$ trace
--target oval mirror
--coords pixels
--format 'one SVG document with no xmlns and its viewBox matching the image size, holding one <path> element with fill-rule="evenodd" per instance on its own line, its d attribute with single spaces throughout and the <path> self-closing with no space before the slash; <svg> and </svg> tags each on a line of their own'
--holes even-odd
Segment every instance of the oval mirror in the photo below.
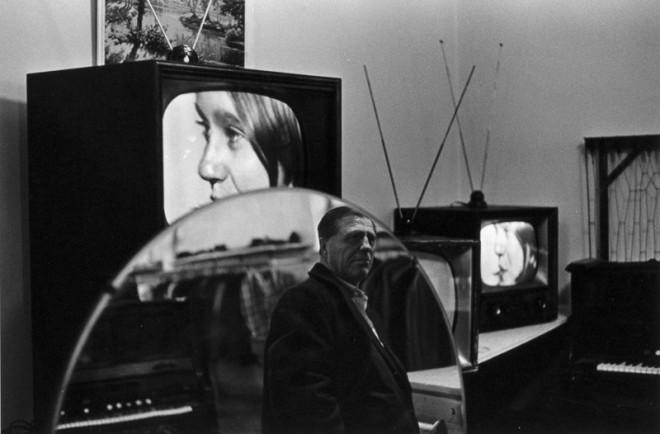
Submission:
<svg viewBox="0 0 660 434">
<path fill-rule="evenodd" d="M 145 246 L 117 275 L 108 291 L 101 297 L 79 340 L 64 379 L 63 392 L 53 416 L 53 431 L 60 433 L 259 433 L 261 429 L 265 345 L 271 314 L 284 291 L 305 279 L 320 256 L 316 228 L 324 212 L 347 202 L 318 192 L 294 188 L 275 188 L 228 197 L 201 208 L 174 222 Z M 373 266 L 362 287 L 368 294 L 370 308 L 380 319 L 382 337 L 408 371 L 417 419 L 422 432 L 466 432 L 461 369 L 450 327 L 441 297 L 442 289 L 432 287 L 417 261 L 385 226 L 374 218 L 377 236 Z"/>
</svg>

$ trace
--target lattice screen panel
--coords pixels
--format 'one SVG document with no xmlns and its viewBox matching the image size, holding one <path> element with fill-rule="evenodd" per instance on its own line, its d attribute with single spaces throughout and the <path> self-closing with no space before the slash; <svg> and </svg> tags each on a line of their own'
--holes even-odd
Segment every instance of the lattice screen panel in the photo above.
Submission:
<svg viewBox="0 0 660 434">
<path fill-rule="evenodd" d="M 617 262 L 640 262 L 652 259 L 660 260 L 660 158 L 660 135 L 585 138 L 587 185 L 589 196 L 589 230 L 590 246 L 595 249 L 597 258 Z"/>
</svg>

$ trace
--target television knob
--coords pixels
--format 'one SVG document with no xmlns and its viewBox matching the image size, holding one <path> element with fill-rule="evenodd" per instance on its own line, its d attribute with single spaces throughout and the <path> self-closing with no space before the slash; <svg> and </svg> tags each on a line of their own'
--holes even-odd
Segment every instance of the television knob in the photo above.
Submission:
<svg viewBox="0 0 660 434">
<path fill-rule="evenodd" d="M 539 299 L 538 301 L 537 299 L 536 305 L 537 311 L 541 312 L 546 310 L 547 308 L 547 304 L 545 300 L 543 299 Z"/>
</svg>

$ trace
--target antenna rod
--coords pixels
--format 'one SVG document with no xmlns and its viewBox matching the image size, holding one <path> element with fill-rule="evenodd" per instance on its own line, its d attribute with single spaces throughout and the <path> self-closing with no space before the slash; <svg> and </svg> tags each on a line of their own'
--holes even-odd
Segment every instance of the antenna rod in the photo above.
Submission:
<svg viewBox="0 0 660 434">
<path fill-rule="evenodd" d="M 410 221 L 414 221 L 418 210 L 435 168 L 453 123 L 457 116 L 458 110 L 460 106 L 475 69 L 475 66 L 473 65 L 468 78 L 462 92 L 458 102 L 454 110 L 453 115 L 444 136 L 439 149 L 437 153 L 423 189 L 413 214 Z"/>
<path fill-rule="evenodd" d="M 484 158 L 482 166 L 482 173 L 480 185 L 480 190 L 483 190 L 483 186 L 484 182 L 488 152 L 492 119 L 492 115 L 495 98 L 497 87 L 497 83 L 498 75 L 500 67 L 500 60 L 503 44 L 500 42 L 496 66 L 493 89 L 491 105 L 490 109 L 488 125 L 486 134 L 486 138 L 484 150 Z"/>
<path fill-rule="evenodd" d="M 461 144 L 462 150 L 463 155 L 466 167 L 471 191 L 474 191 L 473 181 L 468 160 L 465 143 L 459 116 L 457 115 L 456 121 L 459 132 L 459 136 Z M 440 41 L 442 52 L 445 68 L 447 78 L 449 85 L 452 102 L 454 109 L 456 106 L 456 101 L 451 77 L 449 69 L 443 42 L 441 39 Z"/>
<path fill-rule="evenodd" d="M 157 23 L 159 25 L 160 29 L 164 36 L 167 42 L 170 49 L 171 51 L 173 48 L 169 39 L 154 9 L 150 0 L 146 0 L 152 12 L 153 13 Z"/>
<path fill-rule="evenodd" d="M 213 0 L 209 0 L 207 4 L 207 7 L 204 15 L 202 20 L 201 20 L 199 29 L 192 47 L 193 51 L 195 47 L 199 37 L 201 33 L 207 17 L 209 13 L 211 5 L 213 2 Z"/>
<path fill-rule="evenodd" d="M 380 136 L 381 142 L 385 157 L 389 175 L 391 182 L 396 203 L 398 212 L 401 219 L 403 219 L 402 211 L 399 200 L 391 167 L 386 145 L 383 134 L 375 101 L 366 65 L 363 65 L 366 79 L 375 115 Z"/>
</svg>

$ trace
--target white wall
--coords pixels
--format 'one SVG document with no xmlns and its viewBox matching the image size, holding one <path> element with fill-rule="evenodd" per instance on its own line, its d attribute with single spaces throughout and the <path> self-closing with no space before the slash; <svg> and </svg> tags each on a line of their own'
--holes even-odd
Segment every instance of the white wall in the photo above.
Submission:
<svg viewBox="0 0 660 434">
<path fill-rule="evenodd" d="M 560 208 L 560 284 L 566 285 L 568 278 L 562 267 L 573 260 L 585 257 L 583 173 L 579 148 L 584 136 L 660 133 L 660 26 L 660 3 L 655 0 L 532 0 L 253 0 L 248 5 L 247 67 L 289 72 L 337 76 L 343 79 L 343 188 L 345 198 L 362 205 L 388 223 L 395 205 L 362 65 L 367 64 L 402 205 L 414 207 L 453 112 L 439 42 L 443 38 L 456 89 L 460 89 L 472 65 L 477 69 L 466 95 L 461 118 L 470 150 L 473 177 L 479 178 L 486 126 L 491 125 L 492 135 L 485 190 L 489 203 L 552 204 Z M 0 3 L 0 28 L 4 37 L 0 49 L 0 246 L 0 268 L 2 428 L 14 419 L 31 419 L 31 375 L 26 232 L 24 153 L 27 140 L 25 73 L 93 64 L 93 0 L 46 2 L 34 0 L 5 0 Z M 470 190 L 456 134 L 451 133 L 422 205 L 442 205 L 467 200 Z M 503 43 L 495 105 L 491 104 L 497 43 Z"/>
<path fill-rule="evenodd" d="M 259 2 L 252 15 L 248 15 L 247 66 L 289 72 L 335 76 L 342 78 L 343 166 L 343 190 L 345 198 L 362 205 L 388 223 L 396 205 L 363 66 L 367 67 L 402 206 L 415 206 L 453 112 L 446 83 L 439 41 L 443 38 L 449 55 L 456 63 L 456 15 L 452 2 L 433 0 L 422 1 L 386 0 L 317 0 L 310 2 L 303 0 L 266 0 Z M 443 153 L 423 203 L 430 204 L 454 200 L 459 179 L 452 175 L 457 147 L 447 145 Z"/>
<path fill-rule="evenodd" d="M 293 72 L 334 75 L 343 78 L 343 189 L 345 198 L 364 206 L 389 223 L 394 202 L 361 64 L 368 64 L 402 205 L 414 207 L 451 115 L 451 102 L 439 39 L 443 39 L 457 97 L 473 64 L 476 68 L 460 113 L 475 189 L 480 183 L 486 132 L 490 127 L 489 155 L 483 188 L 488 204 L 557 205 L 560 216 L 560 287 L 566 287 L 571 277 L 563 270 L 568 263 L 588 256 L 582 148 L 584 136 L 649 134 L 660 133 L 660 2 L 653 0 L 578 0 L 500 0 L 443 1 L 363 0 L 291 0 L 286 1 L 262 0 L 253 12 L 247 43 L 249 67 Z M 449 139 L 422 205 L 448 205 L 455 201 L 467 201 L 471 191 L 455 128 Z M 495 81 L 497 58 L 501 67 Z M 562 299 L 569 297 L 564 288 Z"/>
<path fill-rule="evenodd" d="M 31 342 L 30 333 L 30 294 L 28 285 L 27 254 L 27 185 L 25 181 L 25 149 L 27 145 L 26 93 L 25 78 L 28 72 L 90 65 L 92 61 L 92 0 L 71 0 L 64 2 L 45 2 L 37 0 L 5 0 L 0 3 L 0 27 L 3 41 L 0 45 L 0 138 L 0 247 L 0 336 L 2 349 L 0 359 L 1 383 L 1 425 L 4 429 L 14 419 L 32 420 Z"/>
</svg>

